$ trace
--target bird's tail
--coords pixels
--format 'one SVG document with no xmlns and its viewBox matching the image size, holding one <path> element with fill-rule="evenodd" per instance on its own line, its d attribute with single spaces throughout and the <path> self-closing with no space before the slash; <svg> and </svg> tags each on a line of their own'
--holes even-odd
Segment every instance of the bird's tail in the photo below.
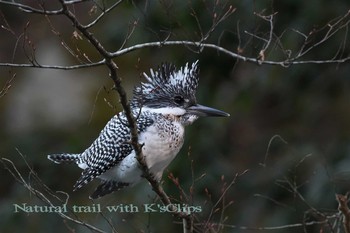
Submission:
<svg viewBox="0 0 350 233">
<path fill-rule="evenodd" d="M 63 163 L 70 163 L 75 162 L 79 160 L 80 154 L 68 154 L 64 153 L 62 154 L 56 154 L 48 155 L 48 159 L 58 164 Z"/>
</svg>

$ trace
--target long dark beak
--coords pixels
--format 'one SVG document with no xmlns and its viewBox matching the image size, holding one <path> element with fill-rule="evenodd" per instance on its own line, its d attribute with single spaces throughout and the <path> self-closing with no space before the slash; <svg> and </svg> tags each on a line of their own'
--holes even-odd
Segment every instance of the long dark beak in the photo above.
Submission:
<svg viewBox="0 0 350 233">
<path fill-rule="evenodd" d="M 206 116 L 213 117 L 227 117 L 231 115 L 227 113 L 220 110 L 219 110 L 209 107 L 197 104 L 196 105 L 190 106 L 187 110 L 195 115 L 199 116 L 208 117 Z"/>
</svg>

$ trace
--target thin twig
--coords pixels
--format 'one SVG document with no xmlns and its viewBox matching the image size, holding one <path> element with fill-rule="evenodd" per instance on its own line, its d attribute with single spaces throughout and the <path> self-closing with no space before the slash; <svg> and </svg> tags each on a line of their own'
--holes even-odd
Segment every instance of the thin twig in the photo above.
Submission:
<svg viewBox="0 0 350 233">
<path fill-rule="evenodd" d="M 322 225 L 333 219 L 336 219 L 340 216 L 335 215 L 330 217 L 326 220 L 320 221 L 314 221 L 302 223 L 288 224 L 283 225 L 279 226 L 274 226 L 256 227 L 242 226 L 227 224 L 216 223 L 212 223 L 212 226 L 216 226 L 220 225 L 225 228 L 236 229 L 250 231 L 254 230 L 257 231 L 267 230 L 271 231 L 274 230 L 279 231 L 285 229 L 290 229 L 299 228 L 307 226 Z M 199 225 L 203 225 L 202 223 L 193 224 L 196 226 Z"/>
<path fill-rule="evenodd" d="M 270 148 L 272 144 L 275 139 L 278 139 L 284 143 L 284 144 L 288 144 L 288 142 L 283 139 L 280 135 L 274 135 L 269 141 L 266 151 L 264 158 L 264 161 L 261 163 L 258 164 L 262 166 L 262 167 L 266 167 L 266 163 L 270 152 Z"/>
<path fill-rule="evenodd" d="M 313 35 L 313 32 L 310 32 L 308 37 L 304 34 L 299 32 L 299 34 L 303 36 L 305 38 L 305 42 L 296 56 L 292 59 L 290 60 L 295 60 L 299 59 L 306 54 L 315 48 L 321 45 L 336 33 L 343 28 L 347 28 L 350 22 L 350 20 L 349 19 L 344 22 L 343 22 L 346 18 L 350 16 L 350 9 L 347 13 L 334 23 L 332 24 L 331 22 L 326 25 L 325 27 L 329 27 L 325 35 L 317 42 L 313 44 L 313 45 L 306 49 L 304 49 L 308 39 L 310 35 Z"/>
<path fill-rule="evenodd" d="M 269 47 L 272 41 L 273 37 L 274 25 L 273 23 L 274 15 L 278 14 L 277 13 L 276 11 L 275 13 L 270 15 L 266 16 L 259 14 L 255 14 L 264 20 L 269 22 L 270 29 L 269 32 L 269 37 L 266 41 L 265 39 L 266 43 L 265 46 L 260 50 L 259 55 L 259 63 L 260 65 L 262 60 L 263 62 L 266 58 L 266 54 L 265 56 L 266 51 Z"/>
<path fill-rule="evenodd" d="M 9 159 L 5 158 L 1 158 L 0 162 L 2 163 L 6 170 L 8 170 L 10 174 L 14 177 L 14 179 L 25 187 L 32 194 L 47 204 L 52 207 L 56 207 L 55 206 L 52 202 L 45 194 L 41 192 L 36 188 L 33 187 L 30 183 L 26 181 L 22 175 L 18 170 L 15 164 Z M 63 212 L 54 212 L 56 213 L 62 218 L 83 226 L 84 226 L 96 232 L 104 233 L 106 232 L 94 226 L 87 223 L 71 217 Z M 30 167 L 26 162 L 27 166 L 30 170 L 33 175 L 33 171 Z M 39 184 L 43 185 L 43 182 Z M 23 155 L 22 158 L 24 159 Z"/>
<path fill-rule="evenodd" d="M 33 64 L 25 63 L 21 64 L 17 63 L 0 63 L 0 67 L 4 67 L 21 68 L 39 68 L 46 69 L 65 70 L 74 70 L 78 69 L 96 67 L 105 64 L 105 60 L 103 59 L 97 62 L 83 64 L 75 65 L 53 65 Z"/>
<path fill-rule="evenodd" d="M 32 7 L 31 7 L 27 5 L 12 1 L 0 1 L 1 4 L 17 7 L 20 10 L 26 13 L 33 13 L 45 15 L 58 15 L 63 14 L 63 9 L 56 10 L 50 11 L 46 10 L 42 10 Z"/>
<path fill-rule="evenodd" d="M 100 15 L 95 18 L 95 20 L 94 20 L 90 23 L 84 26 L 82 26 L 86 29 L 90 28 L 94 26 L 96 24 L 108 13 L 114 9 L 121 3 L 124 1 L 122 0 L 118 0 L 120 1 L 115 2 L 113 5 L 108 8 L 104 10 L 103 11 Z"/>
<path fill-rule="evenodd" d="M 338 210 L 342 213 L 343 217 L 343 226 L 346 233 L 350 233 L 350 210 L 348 206 L 348 201 L 349 201 L 347 196 L 346 195 L 336 194 L 336 199 L 339 205 Z"/>
</svg>

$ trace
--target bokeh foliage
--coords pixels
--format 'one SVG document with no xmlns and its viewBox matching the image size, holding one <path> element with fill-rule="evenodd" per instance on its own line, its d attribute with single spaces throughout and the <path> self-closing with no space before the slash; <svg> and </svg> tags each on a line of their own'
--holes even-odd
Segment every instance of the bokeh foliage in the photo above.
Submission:
<svg viewBox="0 0 350 233">
<path fill-rule="evenodd" d="M 218 108 L 230 113 L 232 117 L 225 119 L 201 119 L 187 129 L 186 142 L 181 152 L 164 174 L 164 188 L 176 203 L 184 201 L 179 189 L 168 177 L 171 172 L 179 181 L 189 198 L 188 203 L 202 206 L 203 211 L 199 216 L 200 222 L 206 222 L 213 208 L 218 208 L 209 221 L 231 225 L 221 232 L 244 232 L 232 226 L 265 227 L 324 220 L 321 214 L 330 215 L 337 213 L 336 193 L 349 192 L 350 88 L 350 64 L 306 64 L 286 67 L 254 64 L 237 60 L 213 50 L 206 49 L 200 53 L 195 49 L 181 46 L 141 49 L 115 59 L 125 87 L 131 97 L 133 86 L 140 82 L 140 74 L 165 61 L 173 62 L 179 66 L 199 59 L 201 74 L 197 98 L 200 103 Z M 27 168 L 19 152 L 23 154 L 45 184 L 54 190 L 62 190 L 70 194 L 70 205 L 92 205 L 87 197 L 97 183 L 93 183 L 73 194 L 72 187 L 82 171 L 73 165 L 54 165 L 45 156 L 51 153 L 83 151 L 94 139 L 111 116 L 121 110 L 116 92 L 105 68 L 99 67 L 72 71 L 1 67 L 0 89 L 16 74 L 7 93 L 0 98 L 2 128 L 0 132 L 0 155 L 12 160 L 20 171 L 26 172 Z M 246 56 L 257 57 L 263 43 L 244 31 L 266 38 L 270 25 L 253 13 L 270 14 L 277 12 L 274 19 L 274 31 L 285 48 L 295 53 L 302 43 L 302 36 L 294 30 L 308 34 L 349 11 L 350 3 L 346 0 L 327 1 L 323 0 L 251 1 L 125 1 L 94 27 L 92 31 L 110 51 L 118 50 L 131 30 L 125 47 L 140 43 L 169 39 L 176 40 L 201 40 L 201 32 L 207 32 L 212 25 L 214 12 L 221 15 L 223 6 L 231 5 L 237 10 L 213 31 L 207 41 L 235 51 L 240 48 Z M 39 15 L 24 14 L 13 7 L 0 5 L 1 25 L 9 25 L 13 31 L 0 29 L 0 62 L 26 62 L 26 53 L 35 52 L 38 63 L 63 65 L 85 62 L 84 56 L 75 59 L 66 48 L 79 49 L 93 62 L 98 56 L 89 43 L 75 34 L 69 22 L 61 17 L 53 16 L 48 20 Z M 11 176 L 7 170 L 1 169 L 0 232 L 69 232 L 70 227 L 84 233 L 86 228 L 63 222 L 56 214 L 37 214 L 13 213 L 13 203 L 42 204 Z M 181 224 L 174 224 L 170 214 L 113 214 L 105 213 L 119 232 L 175 232 L 181 231 Z M 147 182 L 97 201 L 103 206 L 132 203 L 137 205 L 158 202 Z M 349 54 L 349 41 L 345 30 L 307 54 L 306 58 L 314 60 L 332 58 L 344 42 L 344 54 Z M 77 17 L 84 22 L 94 17 L 93 5 L 83 4 L 76 8 Z M 99 214 L 80 214 L 82 219 L 103 229 L 111 229 Z M 327 224 L 304 227 L 307 232 L 332 232 Z M 284 56 L 277 45 L 268 51 L 266 59 L 277 59 Z M 282 229 L 278 232 L 301 232 L 303 227 Z M 221 199 L 223 192 L 233 179 L 234 183 Z M 316 40 L 325 33 L 321 31 L 312 39 Z M 26 36 L 31 43 L 22 43 Z M 50 7 L 55 8 L 55 2 Z"/>
</svg>

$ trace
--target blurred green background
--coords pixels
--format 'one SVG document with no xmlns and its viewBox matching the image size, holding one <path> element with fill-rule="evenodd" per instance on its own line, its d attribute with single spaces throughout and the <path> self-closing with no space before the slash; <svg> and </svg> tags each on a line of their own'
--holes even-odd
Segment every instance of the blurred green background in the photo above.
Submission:
<svg viewBox="0 0 350 233">
<path fill-rule="evenodd" d="M 163 187 L 175 203 L 185 202 L 191 205 L 201 206 L 203 211 L 197 215 L 197 223 L 213 222 L 230 225 L 222 229 L 212 225 L 213 232 L 271 232 L 271 229 L 241 229 L 233 226 L 266 227 L 324 220 L 326 216 L 332 216 L 337 213 L 336 193 L 344 194 L 349 191 L 350 168 L 350 67 L 349 62 L 341 64 L 316 64 L 294 65 L 287 68 L 279 66 L 261 65 L 240 61 L 206 48 L 200 54 L 196 49 L 183 46 L 140 49 L 115 59 L 123 85 L 131 98 L 133 87 L 142 81 L 140 74 L 158 66 L 163 61 L 173 62 L 178 66 L 199 59 L 200 79 L 197 97 L 199 103 L 229 112 L 232 117 L 224 118 L 200 119 L 187 129 L 185 145 L 163 176 Z M 0 99 L 0 157 L 10 159 L 28 182 L 40 189 L 20 154 L 24 155 L 29 164 L 47 186 L 55 191 L 63 191 L 70 194 L 68 205 L 93 205 L 88 197 L 97 185 L 97 180 L 73 194 L 72 187 L 82 171 L 74 165 L 56 165 L 45 159 L 48 154 L 65 152 L 80 153 L 89 146 L 109 119 L 121 109 L 106 68 L 102 66 L 76 70 L 63 70 L 1 67 L 0 90 L 10 82 L 11 88 Z M 274 41 L 266 55 L 267 61 L 284 57 L 275 38 L 279 37 L 281 44 L 295 55 L 303 43 L 303 37 L 294 30 L 304 33 L 315 32 L 307 47 L 323 37 L 327 29 L 318 31 L 330 21 L 346 14 L 350 9 L 349 0 L 312 0 L 258 1 L 241 1 L 125 1 L 103 19 L 91 30 L 109 51 L 117 51 L 122 45 L 128 33 L 132 32 L 124 47 L 146 42 L 165 40 L 197 40 L 211 28 L 214 12 L 220 16 L 230 4 L 237 10 L 218 26 L 207 40 L 235 52 L 240 48 L 244 56 L 257 57 L 263 45 L 262 41 L 249 35 L 245 31 L 268 39 L 269 24 L 255 15 L 254 12 L 267 15 L 277 12 L 274 21 Z M 0 62 L 26 63 L 33 52 L 38 64 L 55 65 L 67 65 L 99 60 L 99 56 L 89 43 L 75 35 L 70 22 L 62 16 L 46 17 L 24 13 L 13 7 L 0 4 Z M 14 204 L 45 205 L 14 179 L 2 165 L 0 171 L 0 232 L 90 232 L 86 228 L 63 220 L 55 213 L 14 213 Z M 180 232 L 183 227 L 170 214 L 114 213 L 102 212 L 111 221 L 118 232 Z M 159 203 L 147 182 L 142 183 L 96 201 L 103 207 L 119 204 L 136 204 Z M 348 28 L 344 27 L 329 40 L 309 52 L 303 59 L 319 60 L 332 59 L 340 48 L 344 55 L 349 54 Z M 97 16 L 92 3 L 75 5 L 75 13 L 82 23 L 88 23 Z M 110 233 L 111 228 L 101 214 L 83 213 L 76 215 L 81 219 Z M 332 232 L 332 218 L 329 223 L 295 228 L 283 228 L 277 232 Z M 188 198 L 183 197 L 174 183 L 167 176 L 171 173 L 177 177 Z M 59 9 L 59 3 L 50 3 L 49 9 Z M 36 1 L 27 1 L 33 6 L 37 6 Z M 234 179 L 234 184 L 225 190 Z M 71 53 L 79 54 L 77 59 Z"/>
</svg>

